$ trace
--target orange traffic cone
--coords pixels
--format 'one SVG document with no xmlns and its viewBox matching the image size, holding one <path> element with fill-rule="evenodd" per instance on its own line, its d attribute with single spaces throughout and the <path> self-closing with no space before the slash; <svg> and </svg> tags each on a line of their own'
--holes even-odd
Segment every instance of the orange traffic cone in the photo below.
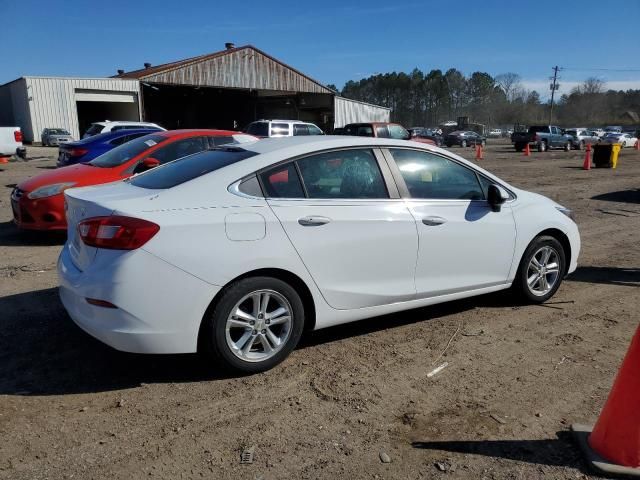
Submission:
<svg viewBox="0 0 640 480">
<path fill-rule="evenodd" d="M 483 158 L 483 151 L 482 144 L 478 144 L 477 146 L 476 144 L 476 152 L 475 159 L 478 160 L 482 160 Z"/>
<path fill-rule="evenodd" d="M 640 402 L 640 325 L 636 331 L 608 398 L 598 420 L 592 430 L 587 426 L 575 424 L 571 427 L 579 442 L 581 447 L 589 462 L 596 470 L 609 474 L 620 474 L 636 476 L 640 477 L 640 410 L 638 406 Z"/>
<path fill-rule="evenodd" d="M 0 156 L 0 164 L 4 164 L 9 163 L 9 157 L 6 157 Z"/>
<path fill-rule="evenodd" d="M 583 170 L 590 170 L 591 168 L 591 144 L 587 144 L 586 147 L 585 156 L 583 166 Z"/>
<path fill-rule="evenodd" d="M 527 143 L 524 150 L 524 156 L 531 156 L 531 153 L 529 144 Z"/>
</svg>

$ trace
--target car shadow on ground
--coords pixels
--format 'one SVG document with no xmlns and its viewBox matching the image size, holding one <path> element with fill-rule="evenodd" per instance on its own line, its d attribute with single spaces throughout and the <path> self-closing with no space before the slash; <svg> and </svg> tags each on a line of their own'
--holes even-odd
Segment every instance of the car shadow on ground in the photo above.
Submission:
<svg viewBox="0 0 640 480">
<path fill-rule="evenodd" d="M 42 169 L 52 170 L 57 169 L 57 167 L 55 166 L 39 166 L 35 168 Z"/>
<path fill-rule="evenodd" d="M 560 431 L 556 433 L 557 438 L 540 440 L 483 440 L 461 441 L 420 441 L 412 442 L 413 448 L 454 453 L 478 455 L 494 458 L 498 458 L 546 466 L 569 467 L 578 469 L 583 473 L 589 473 L 583 460 L 578 447 L 574 442 L 569 431 Z"/>
<path fill-rule="evenodd" d="M 566 277 L 568 281 L 617 285 L 640 287 L 640 268 L 610 267 L 588 266 L 582 266 L 577 268 L 575 272 Z"/>
<path fill-rule="evenodd" d="M 52 395 L 109 391 L 135 387 L 145 383 L 185 382 L 221 379 L 227 376 L 222 372 L 217 372 L 195 355 L 138 355 L 119 352 L 103 344 L 82 331 L 67 315 L 58 297 L 57 287 L 0 298 L 0 345 L 0 394 L 11 395 Z"/>
<path fill-rule="evenodd" d="M 627 190 L 606 193 L 590 197 L 594 200 L 598 200 L 614 202 L 623 203 L 629 203 L 640 204 L 640 189 L 631 189 Z"/>
<path fill-rule="evenodd" d="M 23 231 L 17 228 L 13 221 L 9 221 L 0 223 L 0 246 L 48 246 L 63 245 L 66 240 L 66 232 L 49 232 Z"/>
<path fill-rule="evenodd" d="M 7 296 L 0 299 L 0 395 L 53 395 L 98 392 L 137 387 L 144 383 L 191 382 L 218 380 L 243 376 L 214 366 L 199 355 L 138 355 L 116 351 L 83 332 L 67 315 L 58 297 L 57 287 Z M 508 296 L 487 295 L 480 297 L 412 310 L 333 327 L 305 334 L 298 348 L 302 349 L 361 335 L 447 316 L 480 306 L 507 306 L 513 303 L 508 300 Z"/>
</svg>

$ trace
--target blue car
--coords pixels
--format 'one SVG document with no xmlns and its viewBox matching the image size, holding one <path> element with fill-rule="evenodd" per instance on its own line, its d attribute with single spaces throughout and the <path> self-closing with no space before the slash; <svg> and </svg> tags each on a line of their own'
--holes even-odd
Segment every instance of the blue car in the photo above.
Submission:
<svg viewBox="0 0 640 480">
<path fill-rule="evenodd" d="M 146 128 L 142 129 L 131 129 L 119 130 L 96 135 L 74 142 L 70 142 L 60 145 L 57 166 L 62 167 L 80 163 L 86 163 L 108 151 L 131 140 L 155 131 L 162 131 L 159 129 Z"/>
</svg>

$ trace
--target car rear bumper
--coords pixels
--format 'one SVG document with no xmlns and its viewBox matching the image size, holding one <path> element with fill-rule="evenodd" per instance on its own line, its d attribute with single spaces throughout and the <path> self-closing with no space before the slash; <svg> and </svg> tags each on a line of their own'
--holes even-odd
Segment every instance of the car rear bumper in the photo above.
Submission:
<svg viewBox="0 0 640 480">
<path fill-rule="evenodd" d="M 62 302 L 73 321 L 86 332 L 111 347 L 125 352 L 162 354 L 177 353 L 189 353 L 197 351 L 199 329 L 204 313 L 219 289 L 165 262 L 141 249 L 130 252 L 99 250 L 93 263 L 84 271 L 79 270 L 72 261 L 68 246 L 64 246 L 58 261 L 59 291 Z M 93 305 L 87 302 L 87 298 L 109 302 L 118 308 L 111 308 Z"/>
</svg>

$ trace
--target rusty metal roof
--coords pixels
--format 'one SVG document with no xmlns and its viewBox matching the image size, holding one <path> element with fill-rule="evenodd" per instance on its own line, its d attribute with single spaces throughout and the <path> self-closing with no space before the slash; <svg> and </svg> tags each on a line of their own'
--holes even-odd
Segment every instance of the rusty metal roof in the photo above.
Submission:
<svg viewBox="0 0 640 480">
<path fill-rule="evenodd" d="M 245 45 L 164 64 L 127 72 L 115 76 L 112 78 L 128 78 L 148 81 L 154 83 L 163 83 L 177 85 L 183 85 L 292 91 L 335 94 L 332 90 L 317 81 L 251 45 Z M 247 57 L 258 60 L 252 62 L 246 61 Z"/>
</svg>

